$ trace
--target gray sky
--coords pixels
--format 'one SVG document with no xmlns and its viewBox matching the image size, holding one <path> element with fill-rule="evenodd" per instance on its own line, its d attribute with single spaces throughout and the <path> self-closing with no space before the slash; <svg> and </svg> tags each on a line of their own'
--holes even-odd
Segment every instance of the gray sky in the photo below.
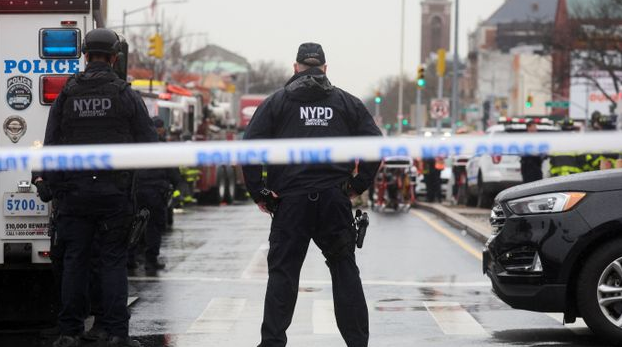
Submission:
<svg viewBox="0 0 622 347">
<path fill-rule="evenodd" d="M 167 22 L 171 20 L 185 25 L 185 33 L 207 32 L 207 37 L 186 38 L 187 45 L 194 46 L 207 42 L 219 45 L 243 56 L 252 62 L 259 60 L 274 60 L 288 67 L 294 62 L 298 45 L 303 42 L 314 41 L 322 44 L 326 53 L 330 80 L 336 85 L 360 97 L 371 96 L 382 77 L 399 74 L 399 45 L 401 0 L 394 0 L 189 0 L 184 4 L 160 5 L 157 15 L 161 17 L 163 13 Z M 475 28 L 478 22 L 487 18 L 502 4 L 504 0 L 461 0 L 460 46 L 461 56 L 465 56 L 467 49 L 467 33 Z M 414 77 L 419 58 L 420 14 L 420 0 L 406 0 L 405 72 Z M 151 4 L 152 0 L 109 0 L 109 26 L 120 24 L 124 7 L 127 11 Z M 140 23 L 151 18 L 151 11 L 127 16 L 127 23 Z"/>
</svg>

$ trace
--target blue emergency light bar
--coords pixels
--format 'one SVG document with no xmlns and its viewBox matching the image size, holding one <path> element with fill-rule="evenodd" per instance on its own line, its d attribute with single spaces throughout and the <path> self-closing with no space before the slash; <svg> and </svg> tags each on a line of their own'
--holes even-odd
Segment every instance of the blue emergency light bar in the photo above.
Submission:
<svg viewBox="0 0 622 347">
<path fill-rule="evenodd" d="M 80 33 L 78 29 L 40 29 L 40 57 L 44 59 L 57 58 L 78 58 L 80 55 Z"/>
</svg>

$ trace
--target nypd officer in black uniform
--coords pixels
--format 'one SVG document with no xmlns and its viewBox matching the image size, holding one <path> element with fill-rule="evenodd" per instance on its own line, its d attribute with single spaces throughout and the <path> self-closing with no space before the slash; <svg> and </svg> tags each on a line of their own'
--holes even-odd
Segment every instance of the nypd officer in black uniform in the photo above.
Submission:
<svg viewBox="0 0 622 347">
<path fill-rule="evenodd" d="M 350 197 L 363 193 L 372 183 L 380 163 L 360 163 L 358 176 L 353 177 L 354 163 L 340 164 L 269 166 L 266 181 L 262 181 L 262 168 L 257 166 L 244 167 L 245 181 L 249 192 L 262 211 L 274 213 L 269 239 L 270 247 L 268 258 L 269 275 L 261 333 L 262 337 L 260 347 L 281 347 L 287 344 L 286 331 L 291 322 L 297 297 L 300 272 L 311 239 L 322 251 L 331 272 L 337 325 L 348 347 L 363 347 L 368 345 L 368 312 L 354 252 L 355 233 L 351 230 L 353 221 Z M 381 132 L 360 100 L 338 88 L 332 86 L 326 75 L 325 55 L 321 46 L 315 43 L 305 43 L 300 46 L 294 66 L 295 74 L 284 87 L 268 98 L 259 107 L 246 130 L 244 139 L 266 139 L 359 136 L 381 136 Z M 273 209 L 276 200 L 279 206 Z"/>
<path fill-rule="evenodd" d="M 65 246 L 63 264 L 61 310 L 59 314 L 60 337 L 54 343 L 54 347 L 77 346 L 84 329 L 84 320 L 89 312 L 89 269 L 92 240 L 98 234 L 99 262 L 103 311 L 102 324 L 109 336 L 108 346 L 139 346 L 138 342 L 131 340 L 128 336 L 130 314 L 126 306 L 128 294 L 127 269 L 127 237 L 134 213 L 133 194 L 133 173 L 129 171 L 68 171 L 64 172 L 47 172 L 46 176 L 57 204 L 57 217 L 56 224 L 58 237 Z M 140 97 L 122 80 L 113 71 L 112 66 L 116 60 L 120 45 L 119 38 L 115 32 L 108 29 L 94 29 L 84 37 L 83 49 L 87 62 L 86 70 L 70 79 L 50 110 L 44 142 L 45 146 L 92 144 L 155 142 L 157 137 L 145 106 Z"/>
<path fill-rule="evenodd" d="M 168 198 L 172 193 L 172 189 L 178 189 L 182 183 L 182 178 L 178 168 L 154 168 L 154 169 L 139 170 L 136 189 L 137 206 L 141 208 L 148 208 L 150 215 L 144 235 L 145 263 L 145 269 L 148 275 L 153 275 L 157 270 L 161 270 L 165 268 L 165 264 L 158 259 L 160 252 L 162 236 L 166 228 L 166 224 L 168 205 Z M 163 120 L 157 117 L 152 119 L 158 135 L 159 141 L 164 142 L 165 130 Z M 132 270 L 137 268 L 136 257 L 136 249 L 130 249 L 128 265 L 128 269 Z"/>
</svg>

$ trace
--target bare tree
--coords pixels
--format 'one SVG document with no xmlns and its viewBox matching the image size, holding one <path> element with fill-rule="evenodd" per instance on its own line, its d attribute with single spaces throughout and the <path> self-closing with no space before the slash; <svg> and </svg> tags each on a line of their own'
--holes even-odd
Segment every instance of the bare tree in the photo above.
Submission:
<svg viewBox="0 0 622 347">
<path fill-rule="evenodd" d="M 183 22 L 172 19 L 165 22 L 160 33 L 163 39 L 164 45 L 164 58 L 159 60 L 149 56 L 149 38 L 153 36 L 156 32 L 154 28 L 143 28 L 131 31 L 127 38 L 127 40 L 130 46 L 129 51 L 130 53 L 128 69 L 151 70 L 155 70 L 153 77 L 157 79 L 164 79 L 170 71 L 175 71 L 183 66 L 182 40 L 186 37 L 186 30 Z"/>
<path fill-rule="evenodd" d="M 283 66 L 273 61 L 258 61 L 251 64 L 251 69 L 249 73 L 248 83 L 249 83 L 248 89 L 249 93 L 256 94 L 269 94 L 284 86 L 285 84 L 291 76 L 290 72 Z"/>
<path fill-rule="evenodd" d="M 577 4 L 572 10 L 572 18 L 569 26 L 555 31 L 550 46 L 559 56 L 560 60 L 571 77 L 583 78 L 587 80 L 605 96 L 610 102 L 612 111 L 616 108 L 618 101 L 607 87 L 612 84 L 617 96 L 620 92 L 620 85 L 622 81 L 622 0 L 600 0 L 582 4 Z M 554 78 L 554 84 L 559 85 L 565 76 L 557 74 Z M 611 83 L 603 81 L 602 77 L 606 77 Z"/>
</svg>

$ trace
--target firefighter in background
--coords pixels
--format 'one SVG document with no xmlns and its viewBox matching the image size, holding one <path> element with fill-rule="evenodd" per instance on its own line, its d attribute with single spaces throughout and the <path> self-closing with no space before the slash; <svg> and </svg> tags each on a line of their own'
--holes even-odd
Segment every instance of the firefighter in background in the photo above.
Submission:
<svg viewBox="0 0 622 347">
<path fill-rule="evenodd" d="M 577 153 L 557 153 L 554 155 L 549 156 L 550 160 L 550 170 L 549 170 L 551 177 L 564 176 L 572 174 L 582 173 L 586 164 L 586 155 Z M 574 132 L 578 130 L 572 119 L 565 119 L 560 125 L 562 131 L 567 132 Z"/>
<path fill-rule="evenodd" d="M 608 169 L 616 167 L 616 163 L 620 155 L 616 153 L 590 153 L 585 156 L 584 172 L 595 171 Z M 596 131 L 615 130 L 615 125 L 612 116 L 603 116 L 597 111 L 592 114 L 591 123 L 592 129 Z"/>
</svg>

